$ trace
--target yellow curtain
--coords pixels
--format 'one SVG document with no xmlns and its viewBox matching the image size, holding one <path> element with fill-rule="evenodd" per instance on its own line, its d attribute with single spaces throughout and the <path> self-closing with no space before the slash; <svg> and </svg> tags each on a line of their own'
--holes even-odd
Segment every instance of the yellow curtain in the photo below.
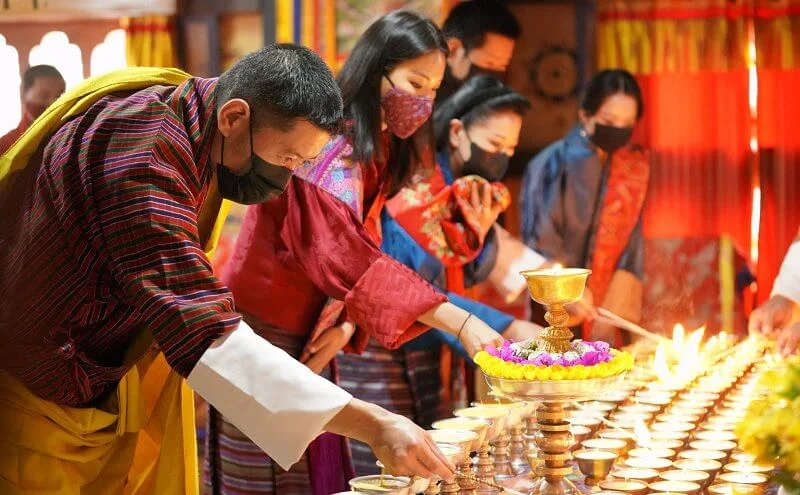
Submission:
<svg viewBox="0 0 800 495">
<path fill-rule="evenodd" d="M 747 45 L 747 9 L 742 0 L 730 2 L 725 0 L 600 0 L 598 4 L 597 61 L 600 69 L 621 67 L 638 74 L 681 73 L 705 71 L 723 71 L 746 67 Z"/>
<path fill-rule="evenodd" d="M 337 35 L 336 0 L 276 0 L 275 5 L 276 31 L 276 41 L 283 43 L 294 43 L 303 45 L 318 53 L 334 72 L 338 71 L 340 65 L 337 60 Z"/>
<path fill-rule="evenodd" d="M 176 58 L 173 26 L 172 19 L 168 16 L 153 15 L 133 18 L 127 18 L 123 20 L 123 26 L 126 30 L 127 58 L 128 66 L 157 67 L 176 67 Z"/>
<path fill-rule="evenodd" d="M 800 0 L 756 0 L 755 21 L 758 67 L 768 69 L 792 69 L 800 68 L 800 24 Z"/>
</svg>

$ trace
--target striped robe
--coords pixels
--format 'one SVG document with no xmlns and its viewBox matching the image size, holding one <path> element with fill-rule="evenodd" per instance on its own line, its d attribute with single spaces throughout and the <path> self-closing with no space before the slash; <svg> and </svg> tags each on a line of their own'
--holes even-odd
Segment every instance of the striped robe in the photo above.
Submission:
<svg viewBox="0 0 800 495">
<path fill-rule="evenodd" d="M 11 177 L 12 186 L 0 201 L 4 217 L 0 225 L 0 365 L 41 398 L 63 405 L 81 407 L 100 405 L 132 365 L 124 361 L 134 339 L 144 331 L 150 332 L 171 366 L 186 377 L 210 344 L 220 335 L 237 327 L 240 316 L 233 312 L 233 300 L 228 290 L 215 278 L 201 247 L 197 218 L 213 176 L 209 151 L 214 133 L 214 79 L 191 78 L 179 86 L 155 86 L 140 91 L 106 96 L 56 131 L 34 159 L 40 161 Z"/>
</svg>

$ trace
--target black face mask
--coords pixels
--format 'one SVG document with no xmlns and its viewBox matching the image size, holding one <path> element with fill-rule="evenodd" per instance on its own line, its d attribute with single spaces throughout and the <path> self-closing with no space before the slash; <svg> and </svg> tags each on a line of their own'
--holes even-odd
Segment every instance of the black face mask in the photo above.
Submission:
<svg viewBox="0 0 800 495">
<path fill-rule="evenodd" d="M 633 131 L 633 127 L 617 127 L 599 124 L 595 124 L 594 132 L 590 137 L 590 141 L 600 148 L 608 153 L 612 153 L 628 144 L 631 138 Z"/>
<path fill-rule="evenodd" d="M 221 197 L 242 204 L 250 205 L 266 202 L 278 196 L 285 190 L 292 175 L 292 171 L 290 169 L 267 162 L 253 152 L 252 125 L 252 120 L 250 126 L 251 168 L 242 175 L 235 174 L 221 163 L 217 163 L 218 188 Z M 221 157 L 224 157 L 224 136 L 222 137 Z"/>
<path fill-rule="evenodd" d="M 471 141 L 471 152 L 469 160 L 465 161 L 462 170 L 462 175 L 477 175 L 491 182 L 498 182 L 502 181 L 507 172 L 510 157 L 504 153 L 492 153 L 485 150 Z"/>
</svg>

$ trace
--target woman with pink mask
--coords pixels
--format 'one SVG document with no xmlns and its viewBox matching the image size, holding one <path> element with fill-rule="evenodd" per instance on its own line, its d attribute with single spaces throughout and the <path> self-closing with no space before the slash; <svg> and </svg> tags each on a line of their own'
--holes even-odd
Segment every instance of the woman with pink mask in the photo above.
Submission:
<svg viewBox="0 0 800 495">
<path fill-rule="evenodd" d="M 433 326 L 457 336 L 471 356 L 486 345 L 498 343 L 502 338 L 478 318 L 448 302 L 447 297 L 403 265 L 380 251 L 380 214 L 386 200 L 403 187 L 423 160 L 432 160 L 433 140 L 429 119 L 434 97 L 443 77 L 447 47 L 441 32 L 431 21 L 409 12 L 393 12 L 376 21 L 357 42 L 338 79 L 350 125 L 343 135 L 333 138 L 318 157 L 297 168 L 283 197 L 248 209 L 233 253 L 221 276 L 234 295 L 238 310 L 255 331 L 305 363 L 311 369 L 335 380 L 337 373 L 334 357 L 341 348 L 360 353 L 371 339 L 388 348 L 396 348 Z M 218 412 L 210 410 L 207 474 L 215 493 L 328 494 L 346 489 L 346 479 L 354 475 L 347 445 L 343 438 L 324 433 L 310 446 L 301 462 L 285 473 Z M 308 157 L 288 156 L 285 161 L 306 161 Z M 384 450 L 392 445 L 373 445 Z"/>
</svg>

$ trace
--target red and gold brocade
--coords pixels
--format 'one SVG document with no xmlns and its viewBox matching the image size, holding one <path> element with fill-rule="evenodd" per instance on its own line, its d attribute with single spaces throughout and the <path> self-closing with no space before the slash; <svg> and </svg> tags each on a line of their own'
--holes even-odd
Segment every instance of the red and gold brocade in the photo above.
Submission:
<svg viewBox="0 0 800 495">
<path fill-rule="evenodd" d="M 389 175 L 380 163 L 354 164 L 348 159 L 337 159 L 337 163 L 315 183 L 295 175 L 281 198 L 248 209 L 233 253 L 222 274 L 222 279 L 234 293 L 237 307 L 266 323 L 292 333 L 310 335 L 318 325 L 320 317 L 330 298 L 344 302 L 345 317 L 358 325 L 353 342 L 353 350 L 363 350 L 370 335 L 387 348 L 396 348 L 428 329 L 415 321 L 418 317 L 448 299 L 412 271 L 380 251 L 379 213 L 385 199 L 384 187 Z M 355 187 L 338 189 L 335 185 L 349 182 Z M 312 174 L 306 169 L 298 172 L 309 179 Z M 326 166 L 324 152 L 316 162 Z M 332 151 L 341 154 L 343 150 L 337 148 Z"/>
</svg>

